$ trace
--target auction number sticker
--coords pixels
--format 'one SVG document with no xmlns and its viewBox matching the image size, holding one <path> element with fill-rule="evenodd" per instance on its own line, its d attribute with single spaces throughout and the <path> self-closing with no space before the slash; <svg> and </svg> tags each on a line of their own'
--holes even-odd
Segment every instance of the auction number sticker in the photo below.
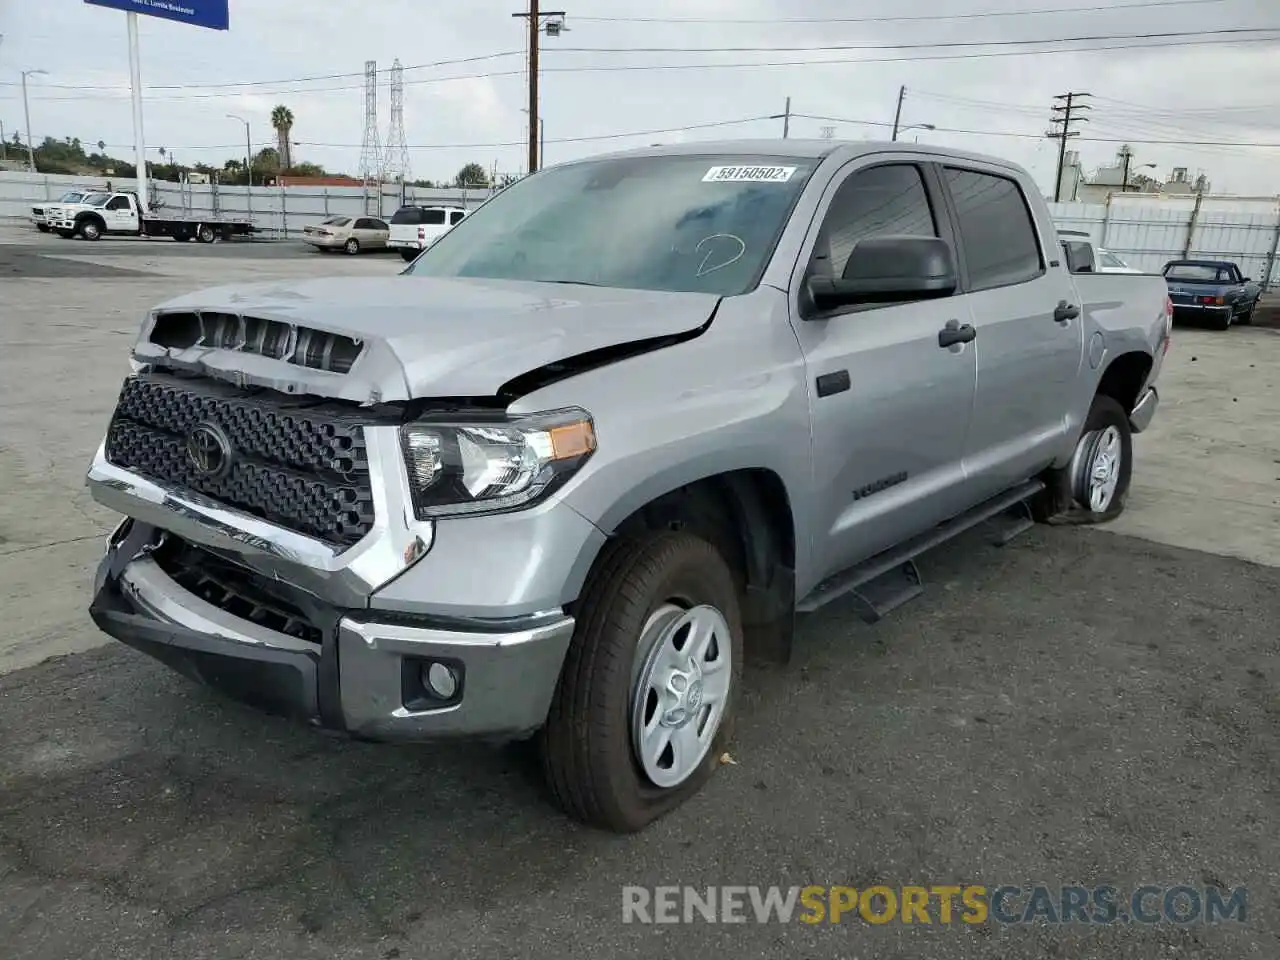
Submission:
<svg viewBox="0 0 1280 960">
<path fill-rule="evenodd" d="M 716 166 L 709 169 L 702 179 L 705 182 L 751 182 L 784 183 L 790 180 L 796 169 L 794 166 Z"/>
</svg>

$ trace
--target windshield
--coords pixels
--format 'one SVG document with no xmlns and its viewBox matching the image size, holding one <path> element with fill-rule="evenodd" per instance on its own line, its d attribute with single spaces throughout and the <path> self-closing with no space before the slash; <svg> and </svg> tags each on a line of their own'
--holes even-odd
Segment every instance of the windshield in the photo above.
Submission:
<svg viewBox="0 0 1280 960">
<path fill-rule="evenodd" d="M 1168 279 L 1195 282 L 1227 282 L 1230 278 L 1227 269 L 1205 264 L 1178 264 L 1166 267 L 1165 274 Z"/>
<path fill-rule="evenodd" d="M 602 159 L 548 169 L 512 185 L 459 222 L 404 272 L 416 276 L 465 277 L 558 282 L 661 291 L 706 292 L 727 297 L 753 289 L 817 160 L 729 156 L 662 156 Z"/>
<path fill-rule="evenodd" d="M 85 195 L 81 192 L 76 192 L 68 192 L 61 196 L 59 202 L 68 203 L 79 203 Z"/>
</svg>

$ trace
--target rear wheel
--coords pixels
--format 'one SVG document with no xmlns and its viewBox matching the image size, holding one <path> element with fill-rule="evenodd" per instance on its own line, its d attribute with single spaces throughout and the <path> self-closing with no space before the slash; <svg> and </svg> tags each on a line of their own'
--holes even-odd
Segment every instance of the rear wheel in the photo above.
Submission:
<svg viewBox="0 0 1280 960">
<path fill-rule="evenodd" d="M 1123 512 L 1132 474 L 1132 431 L 1126 411 L 1113 397 L 1099 394 L 1094 399 L 1070 463 L 1064 468 L 1051 470 L 1046 478 L 1046 490 L 1031 502 L 1036 520 L 1047 521 L 1056 519 L 1085 524 L 1099 523 L 1112 520 Z"/>
<path fill-rule="evenodd" d="M 1252 324 L 1257 305 L 1257 300 L 1251 303 L 1246 312 L 1237 318 L 1235 322 L 1240 325 L 1250 325 Z"/>
<path fill-rule="evenodd" d="M 345 252 L 350 255 L 357 255 L 360 251 L 360 245 L 357 239 L 353 237 L 348 240 L 344 245 Z"/>
<path fill-rule="evenodd" d="M 411 249 L 401 249 L 400 254 L 403 260 L 407 262 L 413 261 L 418 255 L 419 251 Z"/>
<path fill-rule="evenodd" d="M 1221 331 L 1228 330 L 1232 324 L 1234 308 L 1228 308 L 1213 316 L 1211 323 L 1213 329 Z"/>
<path fill-rule="evenodd" d="M 200 224 L 196 231 L 196 237 L 199 242 L 204 243 L 213 243 L 216 237 L 214 227 L 208 224 Z"/>
<path fill-rule="evenodd" d="M 742 631 L 735 580 L 726 562 L 712 545 L 687 533 L 666 532 L 612 542 L 598 562 L 579 602 L 575 631 L 540 742 L 545 774 L 554 797 L 567 814 L 584 823 L 617 832 L 636 832 L 693 796 L 713 774 L 731 731 L 733 707 L 742 665 Z"/>
</svg>

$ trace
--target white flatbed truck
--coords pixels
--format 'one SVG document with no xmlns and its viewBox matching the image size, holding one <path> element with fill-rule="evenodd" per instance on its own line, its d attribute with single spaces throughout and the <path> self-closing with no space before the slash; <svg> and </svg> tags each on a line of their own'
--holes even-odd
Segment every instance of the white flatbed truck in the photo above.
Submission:
<svg viewBox="0 0 1280 960">
<path fill-rule="evenodd" d="M 90 194 L 87 203 L 55 204 L 45 208 L 49 227 L 63 239 L 79 236 L 86 240 L 96 241 L 104 236 L 170 237 L 180 241 L 197 240 L 208 244 L 218 239 L 228 240 L 234 237 L 251 235 L 256 229 L 251 220 L 233 217 L 169 215 L 145 209 L 134 192 L 124 191 L 107 194 Z"/>
</svg>

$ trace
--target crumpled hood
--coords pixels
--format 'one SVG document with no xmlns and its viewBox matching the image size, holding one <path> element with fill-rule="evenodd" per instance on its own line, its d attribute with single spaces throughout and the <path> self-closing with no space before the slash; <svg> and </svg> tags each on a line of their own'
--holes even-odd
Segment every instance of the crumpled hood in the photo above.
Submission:
<svg viewBox="0 0 1280 960">
<path fill-rule="evenodd" d="M 163 357 L 241 382 L 365 402 L 441 397 L 490 397 L 516 376 L 574 356 L 647 339 L 689 333 L 708 323 L 720 298 L 712 294 L 659 292 L 505 280 L 429 278 L 405 275 L 379 278 L 334 278 L 284 283 L 272 282 L 212 288 L 171 300 L 154 311 L 235 314 L 339 334 L 362 341 L 364 349 L 346 374 L 310 369 L 277 359 L 200 345 L 181 350 L 163 348 L 149 342 L 152 323 L 146 324 L 135 348 L 135 358 L 146 363 Z"/>
</svg>

